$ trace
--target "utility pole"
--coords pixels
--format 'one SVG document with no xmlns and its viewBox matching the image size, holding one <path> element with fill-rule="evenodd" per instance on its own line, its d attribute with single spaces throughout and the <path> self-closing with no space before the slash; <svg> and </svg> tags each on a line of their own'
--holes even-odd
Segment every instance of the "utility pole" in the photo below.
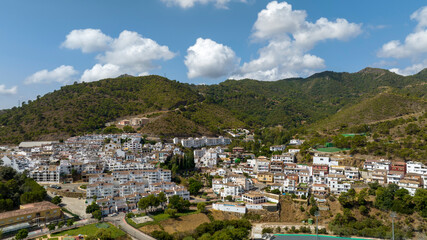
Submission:
<svg viewBox="0 0 427 240">
<path fill-rule="evenodd" d="M 318 240 L 318 218 L 320 215 L 319 211 L 317 211 L 315 212 L 316 222 L 316 240 Z"/>
<path fill-rule="evenodd" d="M 394 234 L 394 218 L 397 216 L 395 212 L 391 212 L 390 217 L 391 215 L 392 221 L 392 240 L 394 240 L 395 239 Z"/>
</svg>

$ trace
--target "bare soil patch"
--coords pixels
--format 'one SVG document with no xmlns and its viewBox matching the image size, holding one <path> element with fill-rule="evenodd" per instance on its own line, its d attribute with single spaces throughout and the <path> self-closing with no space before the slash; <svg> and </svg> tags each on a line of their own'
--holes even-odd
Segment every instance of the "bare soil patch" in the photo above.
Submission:
<svg viewBox="0 0 427 240">
<path fill-rule="evenodd" d="M 204 214 L 200 213 L 198 214 L 193 214 L 177 218 L 178 219 L 168 219 L 160 223 L 164 230 L 169 233 L 172 234 L 176 232 L 190 232 L 194 230 L 200 225 L 207 222 L 210 222 L 209 218 Z"/>
</svg>

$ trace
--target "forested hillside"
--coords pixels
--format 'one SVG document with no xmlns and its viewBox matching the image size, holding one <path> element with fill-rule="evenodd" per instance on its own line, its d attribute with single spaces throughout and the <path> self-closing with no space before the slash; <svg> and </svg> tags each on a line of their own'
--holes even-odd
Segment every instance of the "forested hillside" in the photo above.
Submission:
<svg viewBox="0 0 427 240">
<path fill-rule="evenodd" d="M 240 119 L 251 125 L 271 126 L 280 124 L 286 127 L 294 127 L 306 123 L 312 123 L 332 115 L 345 106 L 352 105 L 366 98 L 374 96 L 390 88 L 398 92 L 406 91 L 408 95 L 412 93 L 405 87 L 425 84 L 427 79 L 422 76 L 416 76 L 405 77 L 380 69 L 367 68 L 357 73 L 346 73 L 324 72 L 313 75 L 305 79 L 289 79 L 273 82 L 266 82 L 251 80 L 242 80 L 238 81 L 228 80 L 217 85 L 199 87 L 200 91 L 205 94 L 207 99 L 229 109 Z"/>
<path fill-rule="evenodd" d="M 425 103 L 427 75 L 425 70 L 413 76 L 404 77 L 381 69 L 366 68 L 356 73 L 346 73 L 324 72 L 315 74 L 307 78 L 296 78 L 270 82 L 251 80 L 228 80 L 216 85 L 193 85 L 180 83 L 158 76 L 133 77 L 126 75 L 113 79 L 106 79 L 94 82 L 69 85 L 17 107 L 0 112 L 0 143 L 18 143 L 24 140 L 53 139 L 64 138 L 73 135 L 99 131 L 105 127 L 105 123 L 121 118 L 159 111 L 165 112 L 140 130 L 146 133 L 167 136 L 197 136 L 202 134 L 213 135 L 220 134 L 222 129 L 240 127 L 258 128 L 281 125 L 286 129 L 300 129 L 314 123 L 321 128 L 336 128 L 349 118 L 355 124 L 368 123 L 412 113 L 425 111 Z M 378 102 L 382 107 L 371 108 L 370 101 Z M 361 121 L 367 111 L 371 117 Z M 325 119 L 336 119 L 331 122 Z M 359 112 L 353 111 L 352 107 Z"/>
<path fill-rule="evenodd" d="M 16 143 L 23 140 L 33 140 L 48 136 L 55 138 L 59 135 L 69 136 L 86 132 L 91 132 L 97 129 L 103 128 L 105 123 L 119 117 L 160 110 L 167 110 L 201 101 L 202 97 L 190 89 L 188 85 L 169 80 L 158 76 L 136 77 L 125 76 L 115 79 L 108 79 L 87 83 L 81 83 L 65 86 L 58 90 L 25 104 L 21 107 L 8 110 L 0 115 L 0 142 L 12 142 Z"/>
</svg>

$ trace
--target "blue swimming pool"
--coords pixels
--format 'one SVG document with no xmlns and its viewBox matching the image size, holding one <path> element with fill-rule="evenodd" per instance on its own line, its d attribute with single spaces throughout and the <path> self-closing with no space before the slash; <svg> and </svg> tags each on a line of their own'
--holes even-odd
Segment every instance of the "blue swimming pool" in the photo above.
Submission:
<svg viewBox="0 0 427 240">
<path fill-rule="evenodd" d="M 316 240 L 316 235 L 314 234 L 275 234 L 273 239 L 276 240 Z M 342 239 L 361 240 L 368 240 L 370 239 L 359 238 L 341 237 L 333 236 L 319 235 L 318 239 L 321 240 L 337 240 Z"/>
</svg>

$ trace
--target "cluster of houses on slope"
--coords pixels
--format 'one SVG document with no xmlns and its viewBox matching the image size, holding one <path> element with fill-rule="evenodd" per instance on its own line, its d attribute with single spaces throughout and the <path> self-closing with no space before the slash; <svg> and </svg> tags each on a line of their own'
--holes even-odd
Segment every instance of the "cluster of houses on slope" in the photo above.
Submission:
<svg viewBox="0 0 427 240">
<path fill-rule="evenodd" d="M 132 210 L 137 208 L 137 204 L 140 199 L 151 194 L 157 195 L 161 192 L 165 193 L 168 198 L 176 194 L 185 200 L 189 200 L 189 193 L 185 187 L 176 185 L 174 182 L 171 182 L 171 171 L 157 168 L 153 169 L 139 170 L 129 170 L 125 171 L 119 170 L 112 171 L 111 175 L 103 173 L 90 176 L 87 188 L 86 197 L 89 199 L 96 196 L 98 205 L 102 206 L 102 210 L 104 214 L 116 212 Z"/>
<path fill-rule="evenodd" d="M 1 158 L 0 164 L 11 166 L 16 170 L 20 172 L 27 170 L 29 176 L 41 183 L 56 183 L 72 181 L 72 175 L 77 174 L 82 177 L 82 180 L 88 181 L 90 175 L 102 173 L 106 171 L 123 170 L 137 170 L 152 169 L 154 165 L 160 162 L 164 162 L 168 157 L 176 154 L 183 155 L 181 149 L 171 144 L 165 144 L 158 142 L 154 144 L 144 143 L 143 142 L 140 134 L 122 134 L 118 135 L 92 135 L 73 137 L 68 139 L 62 143 L 56 142 L 22 142 L 17 149 L 9 149 Z"/>
<path fill-rule="evenodd" d="M 277 189 L 285 194 L 294 194 L 305 199 L 310 193 L 318 202 L 325 202 L 330 194 L 338 195 L 351 189 L 352 185 L 357 182 L 377 182 L 383 185 L 394 183 L 407 190 L 413 196 L 418 188 L 427 188 L 427 166 L 417 162 L 394 162 L 387 160 L 365 160 L 363 169 L 342 165 L 343 156 L 322 154 L 317 153 L 313 157 L 313 162 L 311 166 L 296 163 L 295 153 L 289 152 L 278 155 L 274 155 L 270 158 L 264 157 L 253 158 L 239 164 L 235 163 L 217 168 L 201 168 L 205 171 L 217 176 L 212 182 L 212 191 L 224 200 L 232 198 L 237 201 L 243 201 L 247 204 L 220 203 L 213 206 L 217 210 L 242 212 L 252 208 L 245 207 L 248 203 L 248 199 L 245 194 L 255 194 L 257 197 L 255 203 L 273 202 L 266 197 L 267 193 L 259 188 L 266 187 L 271 191 Z M 255 185 L 258 188 L 255 192 Z M 223 163 L 228 162 L 224 159 Z"/>
<path fill-rule="evenodd" d="M 257 157 L 252 153 L 246 153 L 243 147 L 234 147 L 230 153 L 222 146 L 230 143 L 231 139 L 222 137 L 212 138 L 207 137 L 182 139 L 175 138 L 173 144 L 165 144 L 160 142 L 153 144 L 145 144 L 140 134 L 120 134 L 118 135 L 90 135 L 71 138 L 62 143 L 56 142 L 21 142 L 19 149 L 8 151 L 9 155 L 3 157 L 0 163 L 11 166 L 21 172 L 28 169 L 29 176 L 39 182 L 56 183 L 69 180 L 74 173 L 81 175 L 83 180 L 88 181 L 87 198 L 97 196 L 99 201 L 106 207 L 105 211 L 120 211 L 124 209 L 133 209 L 140 198 L 152 193 L 165 192 L 169 196 L 178 195 L 188 200 L 189 196 L 186 189 L 171 182 L 169 171 L 156 168 L 156 164 L 165 161 L 169 156 L 183 154 L 179 146 L 198 148 L 194 150 L 195 165 L 203 172 L 218 176 L 212 183 L 212 191 L 223 199 L 246 200 L 251 204 L 275 202 L 259 196 L 268 194 L 259 189 L 266 187 L 271 190 L 277 189 L 286 194 L 294 194 L 300 197 L 307 197 L 310 193 L 319 201 L 325 201 L 330 194 L 338 195 L 349 190 L 356 181 L 375 182 L 382 184 L 394 183 L 408 190 L 413 196 L 417 188 L 427 188 L 427 167 L 420 162 L 393 162 L 386 160 L 365 160 L 363 169 L 341 165 L 344 156 L 315 153 L 311 165 L 297 164 L 296 157 L 299 149 L 288 149 L 285 153 L 286 145 L 270 146 L 272 152 L 284 152 L 270 157 Z M 302 140 L 294 139 L 288 144 L 297 146 L 303 144 Z M 218 204 L 217 208 L 229 208 L 232 206 Z M 244 195 L 249 193 L 257 196 L 255 199 Z"/>
<path fill-rule="evenodd" d="M 365 161 L 363 168 L 366 171 L 361 171 L 362 177 L 368 181 L 376 181 L 381 184 L 391 184 L 389 183 L 397 184 L 401 188 L 407 189 L 412 196 L 414 195 L 417 189 L 422 187 L 427 188 L 427 166 L 419 162 L 392 162 L 388 160 L 380 159 L 382 160 L 369 160 Z"/>
<path fill-rule="evenodd" d="M 87 198 L 97 197 L 104 208 L 104 213 L 126 210 L 135 208 L 140 198 L 150 194 L 166 193 L 166 196 L 178 195 L 189 200 L 189 192 L 183 187 L 171 182 L 171 171 L 154 167 L 163 162 L 170 156 L 183 154 L 180 148 L 172 144 L 158 142 L 154 144 L 145 143 L 139 134 L 110 134 L 108 135 L 91 135 L 72 137 L 63 142 L 23 142 L 16 148 L 4 148 L 5 153 L 0 158 L 0 165 L 10 166 L 20 172 L 28 170 L 28 176 L 40 183 L 54 183 L 71 182 L 76 175 L 84 181 L 90 182 L 87 186 Z M 229 139 L 219 138 L 214 142 L 209 138 L 203 137 L 208 145 L 219 143 L 228 143 Z"/>
</svg>

